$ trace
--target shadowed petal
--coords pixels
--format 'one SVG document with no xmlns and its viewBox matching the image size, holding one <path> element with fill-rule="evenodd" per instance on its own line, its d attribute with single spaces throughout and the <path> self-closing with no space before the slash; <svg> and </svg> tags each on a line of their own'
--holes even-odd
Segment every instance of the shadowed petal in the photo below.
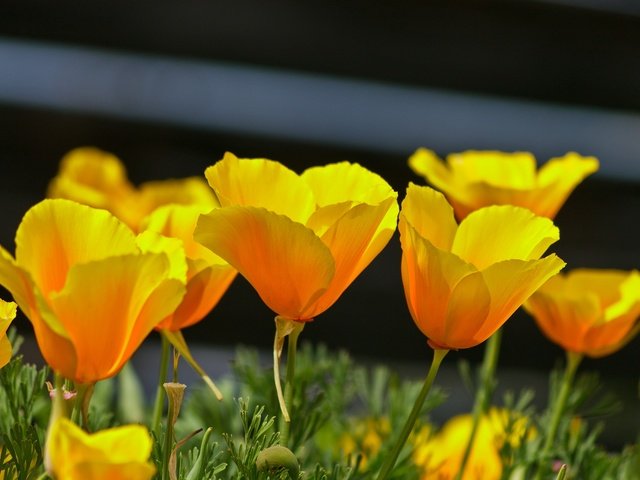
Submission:
<svg viewBox="0 0 640 480">
<path fill-rule="evenodd" d="M 274 311 L 284 317 L 292 319 L 305 319 L 301 315 L 311 303 L 324 293 L 334 275 L 335 263 L 330 251 L 310 229 L 285 217 L 261 208 L 247 207 L 228 207 L 214 210 L 201 216 L 194 234 L 194 238 L 235 267 L 255 288 L 264 302 Z"/>
</svg>

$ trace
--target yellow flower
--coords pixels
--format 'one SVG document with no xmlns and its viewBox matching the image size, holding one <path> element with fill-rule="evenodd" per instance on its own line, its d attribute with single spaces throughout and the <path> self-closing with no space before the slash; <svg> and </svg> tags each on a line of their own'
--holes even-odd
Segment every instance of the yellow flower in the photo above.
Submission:
<svg viewBox="0 0 640 480">
<path fill-rule="evenodd" d="M 340 451 L 344 456 L 362 454 L 362 459 L 360 465 L 360 470 L 364 471 L 369 460 L 378 454 L 384 440 L 389 436 L 391 429 L 389 419 L 385 417 L 377 418 L 372 417 L 368 418 L 354 420 L 350 426 L 348 433 L 344 433 L 338 440 L 338 444 Z"/>
<path fill-rule="evenodd" d="M 175 312 L 160 322 L 156 328 L 174 331 L 182 329 L 195 323 L 205 317 L 218 302 L 236 276 L 237 271 L 226 262 L 206 248 L 193 240 L 193 234 L 199 215 L 207 210 L 197 205 L 168 205 L 158 209 L 149 216 L 143 224 L 144 230 L 156 232 L 164 236 L 179 239 L 182 243 L 186 257 L 188 269 L 186 273 L 187 284 L 185 297 Z"/>
<path fill-rule="evenodd" d="M 331 306 L 348 286 L 385 246 L 396 228 L 397 195 L 382 178 L 358 165 L 345 162 L 309 169 L 298 175 L 277 162 L 264 159 L 239 159 L 228 152 L 221 161 L 206 170 L 205 174 L 222 207 L 201 216 L 193 237 L 235 267 L 253 286 L 267 305 L 281 317 L 302 321 L 310 320 Z"/>
<path fill-rule="evenodd" d="M 150 331 L 164 318 L 174 311 L 184 295 L 184 279 L 180 274 L 180 252 L 166 253 L 143 252 L 134 233 L 109 212 L 84 206 L 68 200 L 57 199 L 40 202 L 26 213 L 17 231 L 15 259 L 0 246 L 0 284 L 10 291 L 16 302 L 32 323 L 41 352 L 52 368 L 68 378 L 80 383 L 90 383 L 115 375 L 130 357 Z"/>
<path fill-rule="evenodd" d="M 593 357 L 599 357 L 613 353 L 622 347 L 637 333 L 639 328 L 638 319 L 640 315 L 640 273 L 636 271 L 577 269 L 565 275 L 560 275 L 549 280 L 525 303 L 525 308 L 535 319 L 539 327 L 549 339 L 567 351 L 583 354 Z"/>
<path fill-rule="evenodd" d="M 457 226 L 451 207 L 442 194 L 428 187 L 420 187 L 410 184 L 402 206 L 399 229 L 402 248 L 402 276 L 406 298 L 410 312 L 419 329 L 427 336 L 431 347 L 445 349 L 470 348 L 482 342 L 492 335 L 535 290 L 565 265 L 555 254 L 539 259 L 546 249 L 559 238 L 558 230 L 549 219 L 535 216 L 527 209 L 510 206 L 496 206 L 484 208 L 473 213 Z"/>
<path fill-rule="evenodd" d="M 138 425 L 128 425 L 104 430 L 91 434 L 86 433 L 68 419 L 60 418 L 54 424 L 46 446 L 51 472 L 57 480 L 142 480 L 151 479 L 155 473 L 155 468 L 149 460 L 152 447 L 152 440 L 145 427 Z"/>
<path fill-rule="evenodd" d="M 13 319 L 15 318 L 17 306 L 14 302 L 7 302 L 1 299 L 0 300 L 0 368 L 7 364 L 10 361 L 12 353 L 12 347 L 6 335 L 7 330 Z"/>
<path fill-rule="evenodd" d="M 140 223 L 147 215 L 160 206 L 170 204 L 201 205 L 205 211 L 216 206 L 216 201 L 204 180 L 196 177 L 146 182 L 136 188 L 129 182 L 125 168 L 120 160 L 114 155 L 92 147 L 81 147 L 73 150 L 63 157 L 57 176 L 50 182 L 47 195 L 51 198 L 65 198 L 87 205 L 108 210 L 125 223 L 135 231 L 140 230 Z"/>
<path fill-rule="evenodd" d="M 466 446 L 471 433 L 473 420 L 472 415 L 466 414 L 452 418 L 436 433 L 429 436 L 426 440 L 420 435 L 414 436 L 413 442 L 415 446 L 413 461 L 422 471 L 421 480 L 451 480 L 455 478 L 460 467 Z M 505 436 L 504 425 L 491 420 L 489 415 L 481 417 L 470 455 L 462 479 L 467 480 L 489 480 L 500 479 L 502 472 L 502 462 L 500 456 L 500 451 Z"/>
<path fill-rule="evenodd" d="M 421 147 L 409 159 L 409 166 L 418 174 L 425 177 L 432 185 L 443 192 L 453 206 L 457 217 L 462 220 L 471 212 L 482 207 L 497 204 L 507 204 L 526 207 L 538 215 L 553 219 L 575 187 L 586 177 L 599 169 L 599 161 L 593 157 L 584 157 L 572 152 L 562 157 L 550 159 L 540 170 L 536 172 L 536 161 L 532 154 L 525 152 L 508 153 L 493 151 L 469 151 L 448 155 L 446 165 L 431 151 Z"/>
</svg>

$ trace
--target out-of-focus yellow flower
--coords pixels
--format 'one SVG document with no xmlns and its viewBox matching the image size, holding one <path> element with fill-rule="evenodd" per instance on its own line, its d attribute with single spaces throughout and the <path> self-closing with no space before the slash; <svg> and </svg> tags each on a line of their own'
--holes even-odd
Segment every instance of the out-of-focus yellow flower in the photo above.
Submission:
<svg viewBox="0 0 640 480">
<path fill-rule="evenodd" d="M 46 446 L 51 472 L 57 480 L 147 480 L 152 478 L 155 473 L 155 468 L 149 460 L 152 447 L 152 440 L 145 427 L 138 425 L 128 425 L 104 430 L 91 434 L 86 433 L 68 419 L 60 418 L 54 424 Z"/>
<path fill-rule="evenodd" d="M 348 433 L 344 433 L 339 439 L 338 444 L 339 449 L 342 455 L 346 456 L 351 455 L 362 454 L 362 459 L 359 466 L 361 470 L 365 470 L 369 460 L 377 455 L 381 447 L 384 440 L 389 436 L 391 429 L 389 419 L 385 417 L 379 418 L 370 417 L 372 418 L 359 419 L 355 420 L 350 427 Z"/>
<path fill-rule="evenodd" d="M 218 302 L 233 280 L 237 272 L 233 267 L 209 250 L 193 240 L 193 232 L 200 214 L 208 211 L 197 205 L 168 205 L 155 210 L 142 225 L 145 230 L 156 232 L 164 236 L 179 239 L 182 243 L 186 257 L 188 269 L 186 275 L 187 280 L 185 297 L 177 309 L 169 316 L 157 325 L 156 329 L 180 330 L 193 324 L 205 317 Z"/>
<path fill-rule="evenodd" d="M 413 439 L 415 448 L 412 461 L 422 469 L 421 480 L 451 480 L 456 477 L 470 436 L 474 418 L 470 415 L 460 415 L 449 420 L 437 433 L 430 436 L 425 441 L 424 436 L 417 435 Z M 467 480 L 490 480 L 499 479 L 502 474 L 502 462 L 500 458 L 500 450 L 505 435 L 504 430 L 485 416 L 480 418 L 472 449 L 462 479 Z"/>
<path fill-rule="evenodd" d="M 600 357 L 613 353 L 624 346 L 639 330 L 638 319 L 640 315 L 640 273 L 636 271 L 577 269 L 565 275 L 556 276 L 543 285 L 525 304 L 525 308 L 535 319 L 539 327 L 549 339 L 567 351 L 586 355 L 592 357 Z"/>
<path fill-rule="evenodd" d="M 197 177 L 146 182 L 136 188 L 129 182 L 124 165 L 117 157 L 110 153 L 91 147 L 82 147 L 71 151 L 62 158 L 57 176 L 50 182 L 47 195 L 51 198 L 66 198 L 87 205 L 108 210 L 124 222 L 135 231 L 139 231 L 141 221 L 154 210 L 160 206 L 170 204 L 200 205 L 205 211 L 216 206 L 215 198 L 204 180 Z"/>
<path fill-rule="evenodd" d="M 558 230 L 549 219 L 536 216 L 527 209 L 510 206 L 486 207 L 471 214 L 457 226 L 452 209 L 442 194 L 428 187 L 420 187 L 410 184 L 403 202 L 399 226 L 402 249 L 402 276 L 406 298 L 410 312 L 419 329 L 427 336 L 432 347 L 443 349 L 469 348 L 479 344 L 492 335 L 535 290 L 564 266 L 564 262 L 553 254 L 540 259 L 546 249 L 559 238 Z"/>
<path fill-rule="evenodd" d="M 396 193 L 382 178 L 358 165 L 345 162 L 308 169 L 300 176 L 277 162 L 264 159 L 239 159 L 228 152 L 221 161 L 207 169 L 205 174 L 222 207 L 201 216 L 193 237 L 235 267 L 253 286 L 267 305 L 281 317 L 296 321 L 310 320 L 330 307 L 357 276 L 386 245 L 396 228 L 397 206 Z"/>
<path fill-rule="evenodd" d="M 184 252 L 144 252 L 132 231 L 109 212 L 88 207 L 68 200 L 43 200 L 26 213 L 17 231 L 15 259 L 0 246 L 0 284 L 10 291 L 17 303 L 33 325 L 38 344 L 45 359 L 53 369 L 78 383 L 92 383 L 116 374 L 154 327 L 176 309 L 184 294 Z"/>
<path fill-rule="evenodd" d="M 584 157 L 572 152 L 558 158 L 553 158 L 537 171 L 536 161 L 533 155 L 527 152 L 508 153 L 495 151 L 469 151 L 448 155 L 445 163 L 431 150 L 420 148 L 409 158 L 409 166 L 418 174 L 425 177 L 430 183 L 445 194 L 452 205 L 458 218 L 463 219 L 471 212 L 482 207 L 497 204 L 507 204 L 526 207 L 538 215 L 553 219 L 573 190 L 584 178 L 598 170 L 599 162 L 595 157 Z"/>
<path fill-rule="evenodd" d="M 17 305 L 13 302 L 7 302 L 1 299 L 0 300 L 0 368 L 6 365 L 10 361 L 12 353 L 12 346 L 6 335 L 6 333 L 12 321 L 16 315 Z"/>
</svg>

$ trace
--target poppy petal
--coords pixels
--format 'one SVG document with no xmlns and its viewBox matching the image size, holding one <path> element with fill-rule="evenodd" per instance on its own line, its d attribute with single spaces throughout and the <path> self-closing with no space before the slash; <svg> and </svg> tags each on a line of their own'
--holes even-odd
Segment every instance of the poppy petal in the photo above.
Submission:
<svg viewBox="0 0 640 480">
<path fill-rule="evenodd" d="M 335 263 L 330 251 L 310 229 L 286 217 L 261 208 L 249 207 L 227 207 L 214 210 L 200 217 L 194 235 L 195 240 L 199 242 L 227 261 L 249 281 L 266 304 L 279 315 L 293 320 L 302 319 L 302 314 L 327 288 L 335 272 Z"/>
<path fill-rule="evenodd" d="M 509 206 L 492 206 L 475 211 L 465 218 L 460 224 L 451 248 L 452 252 L 474 265 L 480 270 L 500 261 L 512 259 L 527 260 L 539 258 L 549 246 L 559 239 L 559 230 L 550 219 L 535 216 L 532 212 L 524 208 Z"/>
<path fill-rule="evenodd" d="M 427 239 L 435 247 L 442 250 L 450 249 L 458 228 L 454 216 L 452 207 L 447 201 L 444 195 L 428 187 L 423 187 L 410 183 L 402 204 L 402 215 L 421 237 Z"/>
<path fill-rule="evenodd" d="M 72 201 L 59 199 L 41 201 L 26 213 L 16 233 L 16 264 L 30 273 L 33 280 L 45 296 L 51 291 L 58 291 L 62 289 L 70 265 L 97 260 L 111 256 L 137 252 L 134 233 L 109 212 L 81 205 Z"/>
<path fill-rule="evenodd" d="M 170 266 L 166 254 L 150 254 L 126 255 L 73 266 L 69 271 L 68 279 L 63 290 L 50 296 L 51 309 L 64 324 L 65 329 L 75 348 L 78 371 L 69 376 L 82 383 L 94 382 L 117 373 L 126 360 L 125 356 L 134 351 L 156 324 L 176 308 L 184 293 L 184 287 L 177 281 L 165 281 Z M 114 300 L 105 309 L 105 298 Z M 154 298 L 161 293 L 163 298 Z M 95 284 L 99 278 L 99 289 Z"/>
<path fill-rule="evenodd" d="M 479 335 L 486 339 L 496 331 L 523 303 L 551 277 L 559 272 L 567 264 L 554 254 L 538 260 L 525 261 L 521 260 L 508 260 L 494 264 L 482 271 L 483 276 L 491 294 L 492 307 L 486 323 L 483 327 Z"/>
<path fill-rule="evenodd" d="M 309 186 L 296 173 L 277 162 L 265 159 L 240 159 L 231 153 L 227 152 L 222 160 L 206 169 L 205 175 L 222 206 L 231 206 L 235 205 L 261 207 L 271 211 L 288 217 L 297 222 L 304 224 L 316 208 L 315 200 Z"/>
</svg>

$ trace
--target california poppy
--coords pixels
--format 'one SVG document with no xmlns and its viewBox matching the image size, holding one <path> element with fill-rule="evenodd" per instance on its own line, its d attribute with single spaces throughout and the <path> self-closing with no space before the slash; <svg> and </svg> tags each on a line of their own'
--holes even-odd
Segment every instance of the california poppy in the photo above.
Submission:
<svg viewBox="0 0 640 480">
<path fill-rule="evenodd" d="M 68 200 L 57 199 L 42 201 L 26 213 L 17 231 L 15 259 L 0 246 L 0 284 L 10 291 L 19 306 L 32 323 L 37 341 L 44 358 L 54 370 L 77 383 L 91 383 L 115 375 L 156 325 L 175 310 L 184 296 L 184 251 L 158 252 L 143 251 L 136 236 L 128 227 L 107 211 L 88 207 Z"/>
<path fill-rule="evenodd" d="M 155 473 L 155 468 L 149 459 L 152 447 L 152 439 L 146 428 L 140 425 L 127 425 L 103 430 L 93 433 L 87 433 L 66 418 L 60 418 L 53 424 L 46 446 L 50 472 L 55 478 L 67 480 L 147 480 L 152 478 Z"/>
<path fill-rule="evenodd" d="M 414 321 L 433 347 L 440 349 L 457 349 L 473 347 L 490 337 L 535 290 L 566 264 L 554 254 L 540 258 L 546 249 L 559 238 L 558 230 L 549 219 L 536 216 L 527 209 L 510 206 L 487 207 L 474 212 L 457 225 L 452 208 L 442 194 L 430 188 L 410 184 L 402 205 L 399 228 L 403 254 L 401 268 L 406 300 Z"/>
<path fill-rule="evenodd" d="M 446 164 L 437 157 L 433 151 L 421 147 L 410 157 L 409 164 L 412 169 L 445 194 L 454 208 L 457 218 L 462 219 L 474 210 L 486 206 L 502 204 L 526 207 L 538 215 L 553 219 L 573 190 L 584 178 L 598 170 L 599 162 L 595 157 L 584 157 L 572 152 L 558 158 L 553 158 L 537 171 L 535 156 L 527 152 L 508 153 L 495 151 L 469 151 L 447 155 Z"/>
<path fill-rule="evenodd" d="M 227 152 L 221 161 L 207 169 L 205 174 L 222 207 L 201 216 L 193 237 L 235 267 L 252 285 L 266 304 L 281 317 L 297 321 L 311 320 L 331 306 L 351 283 L 384 247 L 395 230 L 398 209 L 395 192 L 382 178 L 358 165 L 345 162 L 307 169 L 301 176 L 277 162 L 264 159 L 240 159 Z"/>
<path fill-rule="evenodd" d="M 626 344 L 639 330 L 638 319 L 640 315 L 640 273 L 635 270 L 631 271 L 588 269 L 576 269 L 565 275 L 559 275 L 552 278 L 527 300 L 524 307 L 535 319 L 542 332 L 552 341 L 567 351 L 594 357 L 599 357 L 613 353 Z"/>
<path fill-rule="evenodd" d="M 134 230 L 139 232 L 141 220 L 161 205 L 171 204 L 201 205 L 206 211 L 216 205 L 215 199 L 203 178 L 195 177 L 144 182 L 137 188 L 129 181 L 125 167 L 119 158 L 112 154 L 93 147 L 79 147 L 67 153 L 60 162 L 59 172 L 49 184 L 47 196 L 51 198 L 65 198 L 87 205 L 108 210 Z"/>
</svg>

